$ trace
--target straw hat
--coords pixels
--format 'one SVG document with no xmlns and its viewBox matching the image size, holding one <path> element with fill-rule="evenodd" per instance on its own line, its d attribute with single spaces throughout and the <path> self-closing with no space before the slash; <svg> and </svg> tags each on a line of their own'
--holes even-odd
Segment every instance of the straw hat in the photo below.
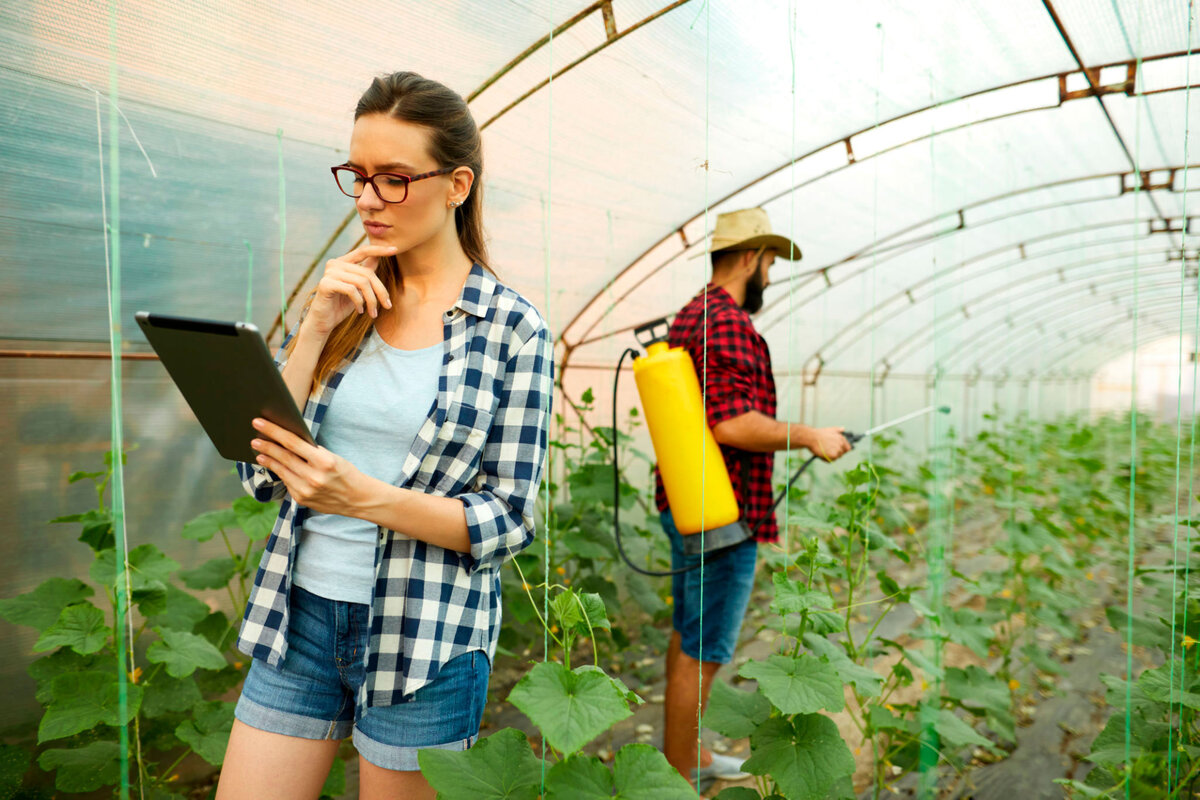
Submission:
<svg viewBox="0 0 1200 800">
<path fill-rule="evenodd" d="M 794 261 L 801 258 L 800 249 L 785 237 L 772 233 L 769 217 L 763 208 L 751 208 L 718 214 L 709 252 L 737 249 L 737 250 L 755 250 L 762 248 L 774 250 L 777 258 Z"/>
</svg>

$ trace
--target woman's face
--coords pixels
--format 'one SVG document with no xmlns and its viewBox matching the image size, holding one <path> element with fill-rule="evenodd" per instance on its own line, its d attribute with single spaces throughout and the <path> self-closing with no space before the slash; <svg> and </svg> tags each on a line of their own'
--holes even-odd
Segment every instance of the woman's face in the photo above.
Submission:
<svg viewBox="0 0 1200 800">
<path fill-rule="evenodd" d="M 453 210 L 449 205 L 453 188 L 452 173 L 423 179 L 409 184 L 407 198 L 401 203 L 385 203 L 378 197 L 370 184 L 364 185 L 362 195 L 355 200 L 359 215 L 371 244 L 396 246 L 401 254 L 427 241 L 444 229 Z M 426 128 L 382 114 L 370 114 L 360 117 L 354 124 L 347 163 L 372 177 L 381 172 L 414 176 L 441 168 L 429 154 L 429 132 Z"/>
</svg>

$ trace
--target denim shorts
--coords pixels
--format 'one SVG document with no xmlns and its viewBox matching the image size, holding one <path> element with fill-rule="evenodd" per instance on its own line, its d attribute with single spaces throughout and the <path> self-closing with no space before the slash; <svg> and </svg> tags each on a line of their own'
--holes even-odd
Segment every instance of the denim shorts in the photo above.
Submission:
<svg viewBox="0 0 1200 800">
<path fill-rule="evenodd" d="M 724 664 L 732 660 L 753 585 L 758 543 L 751 539 L 737 545 L 721 558 L 705 555 L 702 583 L 700 568 L 672 577 L 673 627 L 681 635 L 681 650 L 695 660 Z M 660 514 L 661 524 L 670 539 L 673 569 L 700 564 L 700 556 L 684 555 L 681 535 L 675 526 L 669 509 Z"/>
<path fill-rule="evenodd" d="M 292 586 L 286 657 L 278 670 L 254 658 L 235 710 L 236 718 L 253 728 L 301 738 L 340 740 L 352 735 L 358 753 L 375 766 L 400 771 L 419 771 L 417 752 L 421 749 L 466 750 L 476 741 L 487 697 L 490 663 L 484 651 L 468 651 L 443 665 L 435 680 L 398 705 L 368 708 L 361 716 L 356 711 L 356 698 L 365 678 L 365 650 L 369 637 L 367 605 L 326 599 Z"/>
</svg>

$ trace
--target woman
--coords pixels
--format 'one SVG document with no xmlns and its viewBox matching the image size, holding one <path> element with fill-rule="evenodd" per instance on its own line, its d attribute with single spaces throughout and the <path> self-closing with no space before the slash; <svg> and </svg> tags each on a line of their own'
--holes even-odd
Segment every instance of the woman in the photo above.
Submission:
<svg viewBox="0 0 1200 800">
<path fill-rule="evenodd" d="M 258 465 L 239 464 L 242 479 L 255 498 L 283 500 L 247 606 L 237 646 L 254 659 L 240 698 L 217 793 L 218 799 L 317 798 L 341 739 L 351 735 L 359 756 L 361 798 L 434 798 L 418 769 L 419 749 L 466 749 L 477 735 L 500 624 L 500 566 L 534 538 L 533 511 L 546 449 L 552 387 L 552 340 L 534 306 L 490 275 L 482 230 L 481 137 L 463 98 L 435 82 L 405 71 L 376 79 L 358 102 L 347 164 L 332 169 L 339 187 L 355 201 L 370 243 L 330 262 L 280 355 L 282 373 L 315 436 L 315 447 L 264 420 L 256 420 Z"/>
</svg>

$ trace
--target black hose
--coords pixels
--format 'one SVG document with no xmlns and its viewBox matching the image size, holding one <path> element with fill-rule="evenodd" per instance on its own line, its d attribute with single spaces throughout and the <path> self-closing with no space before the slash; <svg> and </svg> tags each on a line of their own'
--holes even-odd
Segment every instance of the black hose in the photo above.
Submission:
<svg viewBox="0 0 1200 800">
<path fill-rule="evenodd" d="M 635 358 L 641 356 L 640 352 L 632 348 L 628 348 L 620 355 L 614 376 L 612 400 L 612 461 L 614 469 L 613 479 L 614 485 L 614 535 L 617 548 L 622 558 L 632 570 L 641 574 L 653 577 L 666 577 L 681 574 L 699 569 L 705 562 L 703 553 L 701 563 L 688 567 L 663 571 L 648 570 L 635 564 L 623 548 L 619 523 L 620 492 L 618 476 L 618 463 L 617 394 L 621 367 L 627 355 L 631 355 Z M 794 484 L 805 471 L 819 457 L 814 455 L 805 462 L 792 477 L 788 484 L 776 498 L 769 509 L 751 528 L 751 539 L 756 534 L 763 523 L 772 516 L 776 508 Z M 732 545 L 716 552 L 706 562 L 711 563 L 730 554 L 737 545 Z M 846 435 L 853 445 L 859 437 L 852 435 Z"/>
</svg>

